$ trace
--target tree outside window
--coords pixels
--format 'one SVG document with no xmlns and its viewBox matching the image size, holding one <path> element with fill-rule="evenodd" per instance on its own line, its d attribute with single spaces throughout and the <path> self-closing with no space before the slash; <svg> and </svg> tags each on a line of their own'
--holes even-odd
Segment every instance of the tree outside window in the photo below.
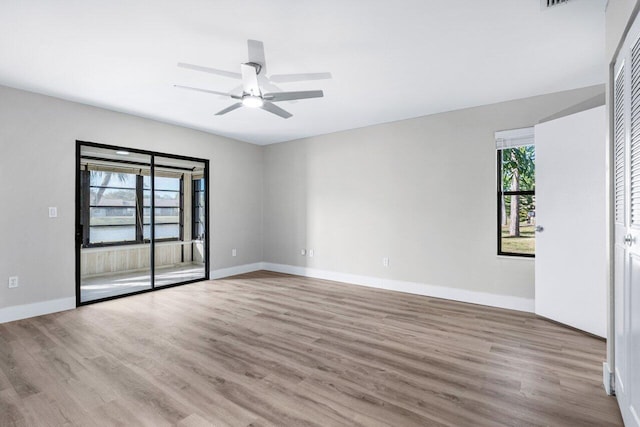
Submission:
<svg viewBox="0 0 640 427">
<path fill-rule="evenodd" d="M 535 147 L 530 145 L 498 150 L 498 193 L 499 215 L 498 253 L 502 255 L 534 256 L 535 252 Z"/>
</svg>

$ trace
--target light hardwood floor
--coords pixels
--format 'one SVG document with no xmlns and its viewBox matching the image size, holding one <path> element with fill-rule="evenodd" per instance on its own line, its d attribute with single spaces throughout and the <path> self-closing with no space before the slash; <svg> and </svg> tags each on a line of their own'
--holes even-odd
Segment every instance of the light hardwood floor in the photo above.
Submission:
<svg viewBox="0 0 640 427">
<path fill-rule="evenodd" d="M 231 278 L 182 286 L 83 307 L 79 309 L 0 325 L 0 426 L 61 425 L 192 426 L 208 425 L 261 426 L 361 425 L 368 426 L 622 426 L 615 399 L 606 395 L 601 384 L 605 342 L 525 313 L 504 310 L 268 272 L 259 272 Z"/>
</svg>

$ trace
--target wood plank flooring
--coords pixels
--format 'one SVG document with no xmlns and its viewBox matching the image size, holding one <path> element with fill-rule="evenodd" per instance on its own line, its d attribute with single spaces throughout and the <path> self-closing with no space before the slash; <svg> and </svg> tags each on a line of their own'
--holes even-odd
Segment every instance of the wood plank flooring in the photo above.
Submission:
<svg viewBox="0 0 640 427">
<path fill-rule="evenodd" d="M 143 426 L 334 426 L 622 426 L 615 398 L 606 396 L 601 384 L 605 342 L 529 314 L 274 273 L 258 272 L 222 280 L 197 283 L 84 307 L 74 310 L 0 325 L 0 426 L 100 426 L 104 425 Z"/>
</svg>

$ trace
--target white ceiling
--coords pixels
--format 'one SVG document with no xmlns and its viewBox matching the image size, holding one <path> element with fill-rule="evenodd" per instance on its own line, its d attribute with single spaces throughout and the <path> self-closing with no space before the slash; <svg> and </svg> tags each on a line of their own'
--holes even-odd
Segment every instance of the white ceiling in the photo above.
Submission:
<svg viewBox="0 0 640 427">
<path fill-rule="evenodd" d="M 606 74 L 604 55 L 604 20 L 605 0 L 571 0 L 568 4 L 541 11 L 539 0 L 326 0 L 317 2 L 277 0 L 0 0 L 0 84 L 173 123 L 261 145 L 485 104 L 604 83 Z M 220 117 L 213 114 L 236 101 L 218 96 L 176 89 L 174 83 L 227 92 L 239 86 L 236 80 L 176 67 L 179 61 L 238 72 L 240 63 L 247 61 L 247 38 L 264 41 L 268 74 L 331 72 L 333 79 L 279 84 L 280 90 L 324 90 L 325 98 L 278 103 L 294 115 L 286 120 L 261 110 L 243 108 Z"/>
</svg>

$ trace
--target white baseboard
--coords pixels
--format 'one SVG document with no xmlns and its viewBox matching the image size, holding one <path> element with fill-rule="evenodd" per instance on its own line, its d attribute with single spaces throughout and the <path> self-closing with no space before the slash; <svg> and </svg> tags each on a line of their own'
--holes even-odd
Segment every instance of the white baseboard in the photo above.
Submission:
<svg viewBox="0 0 640 427">
<path fill-rule="evenodd" d="M 52 313 L 76 308 L 76 301 L 75 297 L 66 298 L 8 307 L 4 308 L 0 308 L 0 323 L 4 323 Z M 256 263 L 237 266 L 211 271 L 210 278 L 215 279 L 261 270 L 263 269 L 263 263 Z"/>
<path fill-rule="evenodd" d="M 246 264 L 225 268 L 210 271 L 210 280 L 219 279 L 236 275 L 241 274 L 262 270 L 264 269 L 264 263 L 258 262 L 259 263 Z"/>
<path fill-rule="evenodd" d="M 271 263 L 261 263 L 264 270 L 335 281 L 364 286 L 433 297 L 514 310 L 528 312 L 534 312 L 535 307 L 534 299 L 472 291 L 463 289 L 431 285 L 420 283 L 342 273 L 297 266 Z"/>
<path fill-rule="evenodd" d="M 75 297 L 70 297 L 68 298 L 64 298 L 34 303 L 8 307 L 4 308 L 0 308 L 0 323 L 9 322 L 42 315 L 50 314 L 56 312 L 74 309 L 76 306 L 76 301 Z"/>
<path fill-rule="evenodd" d="M 603 384 L 607 395 L 612 395 L 614 391 L 612 386 L 613 380 L 613 376 L 608 363 L 607 362 L 603 362 Z"/>
<path fill-rule="evenodd" d="M 261 270 L 265 270 L 308 277 L 335 281 L 339 282 L 433 297 L 528 312 L 534 312 L 534 300 L 525 298 L 493 294 L 427 284 L 357 275 L 289 265 L 261 262 L 213 270 L 210 273 L 210 279 L 218 279 Z M 3 323 L 75 308 L 75 298 L 71 297 L 23 305 L 0 308 L 0 323 Z"/>
</svg>

